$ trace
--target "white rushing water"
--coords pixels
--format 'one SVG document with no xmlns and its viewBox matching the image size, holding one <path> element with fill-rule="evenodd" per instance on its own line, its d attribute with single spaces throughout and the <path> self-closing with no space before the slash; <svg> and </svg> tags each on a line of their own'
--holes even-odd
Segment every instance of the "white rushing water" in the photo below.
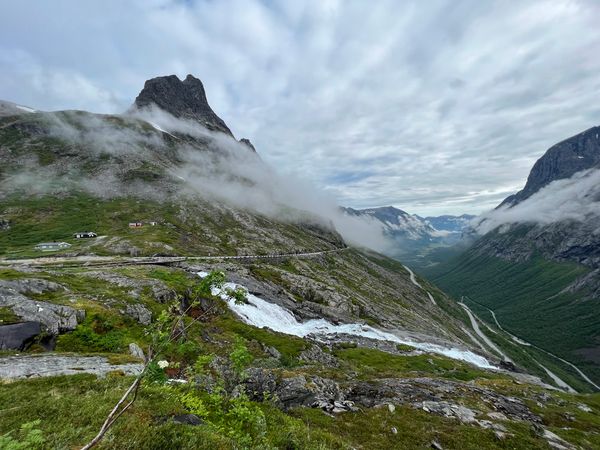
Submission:
<svg viewBox="0 0 600 450">
<path fill-rule="evenodd" d="M 446 347 L 438 344 L 419 342 L 397 336 L 389 332 L 383 331 L 370 326 L 356 323 L 335 325 L 324 319 L 312 319 L 305 322 L 299 322 L 290 311 L 278 305 L 266 301 L 250 293 L 246 296 L 248 303 L 242 304 L 237 304 L 225 294 L 224 289 L 229 288 L 235 288 L 239 286 L 232 283 L 225 283 L 223 290 L 213 289 L 213 295 L 218 295 L 227 302 L 229 307 L 246 323 L 260 328 L 265 327 L 278 332 L 303 337 L 310 335 L 327 335 L 340 333 L 384 341 L 389 341 L 412 346 L 419 350 L 439 354 L 450 358 L 464 361 L 482 368 L 495 368 L 487 359 L 470 351 L 452 347 Z M 202 278 L 208 275 L 205 271 L 197 273 Z"/>
</svg>

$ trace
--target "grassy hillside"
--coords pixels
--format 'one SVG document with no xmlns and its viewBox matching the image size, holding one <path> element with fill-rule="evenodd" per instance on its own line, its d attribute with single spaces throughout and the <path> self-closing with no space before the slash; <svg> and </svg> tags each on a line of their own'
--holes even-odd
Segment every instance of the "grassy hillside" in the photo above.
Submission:
<svg viewBox="0 0 600 450">
<path fill-rule="evenodd" d="M 522 262 L 513 262 L 469 251 L 449 263 L 433 278 L 434 282 L 457 299 L 467 295 L 475 303 L 468 303 L 492 324 L 492 318 L 486 310 L 476 307 L 478 303 L 493 310 L 503 327 L 512 333 L 538 346 L 554 353 L 580 366 L 596 380 L 600 381 L 600 369 L 597 364 L 585 359 L 578 351 L 588 347 L 600 339 L 600 311 L 597 301 L 586 296 L 585 292 L 563 292 L 574 280 L 589 272 L 588 268 L 576 264 L 551 262 L 538 257 Z"/>
<path fill-rule="evenodd" d="M 0 254 L 12 257 L 24 257 L 54 254 L 93 253 L 100 255 L 113 254 L 133 254 L 143 256 L 157 254 L 169 255 L 250 254 L 261 254 L 299 250 L 324 250 L 343 245 L 339 235 L 326 227 L 310 226 L 304 224 L 279 222 L 251 212 L 235 210 L 226 206 L 199 198 L 164 201 L 134 197 L 99 198 L 86 193 L 73 192 L 60 196 L 43 195 L 37 196 L 13 195 L 0 201 L 0 218 L 9 223 L 8 227 L 0 231 Z M 34 251 L 34 247 L 38 242 L 65 241 L 72 244 L 71 248 L 51 253 Z M 95 231 L 99 237 L 95 239 L 75 239 L 72 234 L 79 231 Z M 140 229 L 129 229 L 128 222 L 140 220 L 146 224 Z M 148 225 L 148 221 L 157 221 L 157 226 Z"/>
<path fill-rule="evenodd" d="M 396 355 L 350 345 L 341 345 L 322 349 L 335 362 L 330 364 L 314 359 L 300 359 L 302 352 L 316 345 L 310 341 L 244 324 L 220 302 L 212 313 L 195 324 L 190 316 L 184 319 L 189 326 L 185 337 L 162 350 L 159 358 L 170 361 L 172 376 L 193 381 L 186 384 L 166 384 L 156 375 L 145 380 L 134 407 L 125 413 L 97 448 L 105 449 L 148 448 L 192 449 L 197 448 L 236 449 L 244 448 L 333 449 L 429 448 L 434 441 L 447 449 L 546 449 L 546 442 L 529 422 L 503 421 L 506 433 L 500 438 L 490 429 L 430 413 L 407 402 L 399 402 L 392 408 L 385 403 L 380 408 L 362 407 L 356 411 L 332 415 L 315 408 L 297 407 L 282 411 L 274 397 L 250 400 L 204 386 L 202 379 L 215 376 L 216 366 L 205 367 L 212 360 L 228 361 L 243 347 L 250 354 L 245 365 L 274 372 L 279 380 L 320 375 L 345 386 L 377 385 L 392 380 L 413 380 L 415 386 L 405 388 L 408 394 L 425 380 L 440 384 L 442 391 L 436 392 L 433 384 L 425 390 L 425 398 L 441 397 L 490 414 L 496 408 L 480 393 L 485 392 L 520 398 L 532 412 L 543 417 L 542 425 L 584 447 L 600 445 L 600 397 L 549 394 L 534 386 L 516 384 L 504 375 L 480 370 L 461 362 L 436 355 L 413 355 L 410 348 L 402 347 Z M 154 318 L 170 306 L 157 301 L 143 288 L 136 297 L 130 289 L 99 278 L 99 273 L 128 279 L 138 284 L 157 279 L 183 297 L 198 279 L 182 269 L 140 266 L 123 268 L 65 269 L 58 267 L 32 273 L 5 269 L 0 272 L 0 280 L 38 278 L 62 283 L 69 290 L 39 294 L 36 298 L 41 301 L 70 305 L 87 310 L 86 318 L 74 331 L 58 338 L 57 353 L 75 352 L 108 356 L 115 363 L 133 361 L 127 350 L 128 342 L 136 342 L 145 348 L 149 338 L 142 325 L 121 313 L 125 304 L 140 303 L 152 310 Z M 17 440 L 25 440 L 25 432 L 17 431 L 22 424 L 38 421 L 34 426 L 45 440 L 38 448 L 67 449 L 80 446 L 93 437 L 105 416 L 132 380 L 116 370 L 102 380 L 87 374 L 3 382 L 0 386 L 0 434 L 9 433 Z M 303 273 L 309 277 L 329 267 L 332 277 L 340 278 L 345 256 L 336 261 L 325 258 L 308 264 L 300 260 L 283 261 L 278 264 L 235 265 L 240 273 L 253 273 L 287 290 L 286 275 Z M 372 256 L 361 262 L 359 254 L 353 254 L 344 263 L 368 268 L 383 281 L 398 268 L 393 261 Z M 200 415 L 203 422 L 200 426 L 176 424 L 169 417 L 190 412 Z M 352 279 L 361 269 L 357 268 L 352 276 L 339 281 L 351 287 Z M 595 412 L 584 412 L 577 408 L 583 402 Z M 41 348 L 34 346 L 29 352 L 40 352 Z M 544 395 L 544 406 L 537 399 Z M 281 355 L 274 357 L 272 347 Z"/>
</svg>

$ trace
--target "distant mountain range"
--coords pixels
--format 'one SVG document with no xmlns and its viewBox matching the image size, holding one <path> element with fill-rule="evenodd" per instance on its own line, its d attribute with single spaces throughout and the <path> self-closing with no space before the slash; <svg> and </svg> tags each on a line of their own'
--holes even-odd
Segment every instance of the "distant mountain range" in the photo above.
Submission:
<svg viewBox="0 0 600 450">
<path fill-rule="evenodd" d="M 365 218 L 374 220 L 380 223 L 384 234 L 390 239 L 390 245 L 387 251 L 389 255 L 403 259 L 404 261 L 411 260 L 417 255 L 421 255 L 434 247 L 448 247 L 457 243 L 465 230 L 469 228 L 471 220 L 477 216 L 464 214 L 460 216 L 447 215 L 422 217 L 391 206 L 363 209 L 343 208 L 345 213 L 352 216 Z"/>
<path fill-rule="evenodd" d="M 476 216 L 474 215 L 464 214 L 459 216 L 447 215 L 425 217 L 424 220 L 437 230 L 442 231 L 447 231 L 453 233 L 462 233 L 466 229 L 470 227 L 470 223 Z"/>
</svg>

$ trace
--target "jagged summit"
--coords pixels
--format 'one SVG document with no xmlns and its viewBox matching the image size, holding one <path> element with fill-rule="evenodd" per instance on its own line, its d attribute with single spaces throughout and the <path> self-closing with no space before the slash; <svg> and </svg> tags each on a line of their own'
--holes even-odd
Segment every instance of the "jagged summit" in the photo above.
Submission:
<svg viewBox="0 0 600 450">
<path fill-rule="evenodd" d="M 225 123 L 212 109 L 208 103 L 204 87 L 201 81 L 189 73 L 182 82 L 176 75 L 162 76 L 147 80 L 142 90 L 135 100 L 133 109 L 143 109 L 154 105 L 178 118 L 191 119 L 196 120 L 209 129 L 215 131 L 219 131 L 234 136 Z"/>
<path fill-rule="evenodd" d="M 499 206 L 513 206 L 528 198 L 539 190 L 553 181 L 568 178 L 580 171 L 593 168 L 600 167 L 600 126 L 596 126 L 569 138 L 551 147 L 535 164 L 530 173 L 525 187 L 517 193 L 506 198 Z"/>
</svg>

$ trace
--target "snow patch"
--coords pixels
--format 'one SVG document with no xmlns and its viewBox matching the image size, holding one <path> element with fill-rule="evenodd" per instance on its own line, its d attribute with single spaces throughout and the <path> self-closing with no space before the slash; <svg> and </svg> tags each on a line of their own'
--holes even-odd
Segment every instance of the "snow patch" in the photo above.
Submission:
<svg viewBox="0 0 600 450">
<path fill-rule="evenodd" d="M 37 112 L 36 110 L 25 106 L 19 105 L 15 105 L 15 107 L 19 109 L 30 113 L 34 113 Z"/>
<path fill-rule="evenodd" d="M 158 125 L 152 122 L 148 122 L 152 127 L 161 132 L 169 135 L 170 136 L 176 138 L 174 139 L 178 139 L 177 137 L 167 131 L 163 129 Z"/>
</svg>

